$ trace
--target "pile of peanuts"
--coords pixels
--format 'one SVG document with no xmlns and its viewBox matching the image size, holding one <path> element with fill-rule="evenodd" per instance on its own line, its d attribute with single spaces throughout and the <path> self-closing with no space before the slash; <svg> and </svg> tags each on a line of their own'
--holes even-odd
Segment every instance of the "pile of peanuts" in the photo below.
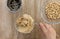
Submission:
<svg viewBox="0 0 60 39">
<path fill-rule="evenodd" d="M 48 19 L 57 20 L 55 19 L 60 19 L 60 7 L 59 3 L 58 3 L 52 2 L 54 3 L 49 3 L 47 4 L 45 9 L 46 15 Z"/>
<path fill-rule="evenodd" d="M 17 25 L 21 27 L 25 27 L 29 25 L 29 23 L 28 19 L 26 19 L 22 17 L 20 17 L 17 21 Z"/>
<path fill-rule="evenodd" d="M 17 31 L 18 31 L 22 33 L 29 33 L 33 30 L 34 26 L 34 22 L 33 18 L 29 15 L 28 14 L 24 14 L 16 20 L 16 23 L 17 27 L 16 25 Z"/>
</svg>

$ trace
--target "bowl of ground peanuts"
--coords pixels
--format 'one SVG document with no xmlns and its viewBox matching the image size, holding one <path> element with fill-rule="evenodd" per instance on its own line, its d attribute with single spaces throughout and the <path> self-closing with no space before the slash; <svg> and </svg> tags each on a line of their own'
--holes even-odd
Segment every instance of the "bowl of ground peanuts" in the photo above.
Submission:
<svg viewBox="0 0 60 39">
<path fill-rule="evenodd" d="M 46 23 L 53 24 L 59 24 L 60 22 L 60 2 L 50 2 L 46 3 L 44 6 L 40 7 L 42 8 L 41 11 L 42 9 L 41 13 L 41 16 Z"/>
</svg>

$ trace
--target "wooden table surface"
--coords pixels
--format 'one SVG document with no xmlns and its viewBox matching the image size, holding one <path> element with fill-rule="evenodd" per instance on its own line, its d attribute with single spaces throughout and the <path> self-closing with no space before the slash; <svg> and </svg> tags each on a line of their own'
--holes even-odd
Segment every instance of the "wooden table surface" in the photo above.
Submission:
<svg viewBox="0 0 60 39">
<path fill-rule="evenodd" d="M 45 3 L 44 0 L 22 0 L 22 5 L 20 9 L 15 13 L 10 12 L 9 9 L 6 4 L 7 4 L 7 0 L 0 0 L 0 39 L 43 39 L 42 36 L 42 34 L 39 28 L 39 26 L 35 25 L 35 27 L 32 32 L 28 34 L 24 34 L 17 32 L 15 26 L 16 26 L 15 21 L 17 17 L 25 13 L 28 14 L 29 14 L 34 18 L 36 22 L 44 22 L 40 16 L 40 8 L 42 7 L 40 7 L 42 3 Z M 53 27 L 56 31 L 58 35 L 60 35 L 60 24 L 56 24 L 58 25 L 52 25 Z M 46 1 L 47 0 L 45 0 L 45 1 Z M 59 37 L 57 39 L 59 38 L 60 39 Z"/>
</svg>

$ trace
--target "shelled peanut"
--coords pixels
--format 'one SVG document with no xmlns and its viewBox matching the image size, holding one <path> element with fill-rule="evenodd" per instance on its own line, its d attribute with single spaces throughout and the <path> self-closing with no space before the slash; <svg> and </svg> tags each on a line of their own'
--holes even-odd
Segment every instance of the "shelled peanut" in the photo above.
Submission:
<svg viewBox="0 0 60 39">
<path fill-rule="evenodd" d="M 60 19 L 60 7 L 59 3 L 54 3 L 56 2 L 52 3 L 49 3 L 47 4 L 45 9 L 46 15 L 48 19 L 54 19 L 52 20 Z"/>
</svg>

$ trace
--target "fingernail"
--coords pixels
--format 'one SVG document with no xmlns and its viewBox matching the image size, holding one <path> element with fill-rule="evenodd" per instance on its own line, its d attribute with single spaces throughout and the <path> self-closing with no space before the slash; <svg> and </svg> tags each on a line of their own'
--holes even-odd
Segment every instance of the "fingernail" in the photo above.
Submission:
<svg viewBox="0 0 60 39">
<path fill-rule="evenodd" d="M 42 23 L 38 24 L 41 26 L 44 24 Z"/>
</svg>

